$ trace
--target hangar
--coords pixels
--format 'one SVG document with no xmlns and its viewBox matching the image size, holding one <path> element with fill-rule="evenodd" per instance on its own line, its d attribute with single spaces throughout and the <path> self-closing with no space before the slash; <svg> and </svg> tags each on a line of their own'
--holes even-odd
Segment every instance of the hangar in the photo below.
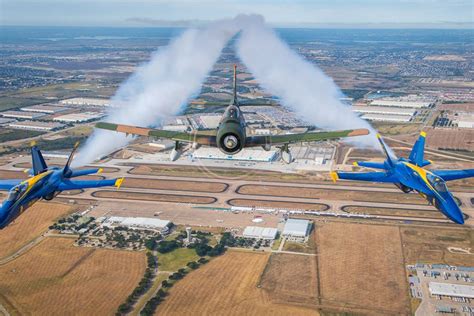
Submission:
<svg viewBox="0 0 474 316">
<path fill-rule="evenodd" d="M 288 219 L 285 224 L 282 235 L 284 237 L 290 241 L 302 242 L 306 242 L 311 228 L 311 223 L 309 220 L 295 219 Z"/>
<path fill-rule="evenodd" d="M 252 226 L 248 226 L 244 229 L 243 233 L 243 237 L 248 238 L 259 239 L 274 240 L 276 237 L 277 233 L 277 229 L 275 228 L 262 227 Z"/>
<path fill-rule="evenodd" d="M 453 284 L 449 283 L 429 282 L 429 290 L 431 295 L 435 295 L 455 297 L 460 297 L 474 299 L 474 286 L 467 285 Z"/>
</svg>

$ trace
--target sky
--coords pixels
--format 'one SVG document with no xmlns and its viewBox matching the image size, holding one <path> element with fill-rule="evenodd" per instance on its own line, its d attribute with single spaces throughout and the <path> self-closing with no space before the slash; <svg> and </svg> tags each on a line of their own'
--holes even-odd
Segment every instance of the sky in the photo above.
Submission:
<svg viewBox="0 0 474 316">
<path fill-rule="evenodd" d="M 263 15 L 267 22 L 275 26 L 290 27 L 404 27 L 408 26 L 423 27 L 472 28 L 474 19 L 474 0 L 308 0 L 145 0 L 0 0 L 0 25 L 66 26 L 186 26 L 202 24 L 212 20 L 231 17 L 241 13 L 254 13 Z"/>
</svg>

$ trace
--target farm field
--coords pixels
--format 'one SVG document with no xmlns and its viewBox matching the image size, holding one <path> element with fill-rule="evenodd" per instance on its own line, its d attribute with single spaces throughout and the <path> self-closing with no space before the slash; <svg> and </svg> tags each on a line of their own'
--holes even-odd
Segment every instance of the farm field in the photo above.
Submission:
<svg viewBox="0 0 474 316">
<path fill-rule="evenodd" d="M 398 226 L 379 226 L 367 224 L 357 224 L 329 222 L 319 225 L 316 229 L 316 243 L 318 247 L 318 260 L 320 280 L 321 303 L 329 309 L 356 312 L 372 315 L 391 314 L 410 314 L 410 308 L 401 241 Z"/>
<path fill-rule="evenodd" d="M 46 315 L 109 315 L 114 314 L 118 306 L 123 303 L 142 277 L 146 266 L 145 256 L 143 252 L 120 251 L 74 247 L 71 239 L 50 237 L 19 258 L 5 265 L 0 267 L 0 301 L 12 315 L 25 315 L 29 314 Z"/>
<path fill-rule="evenodd" d="M 68 213 L 72 210 L 70 206 L 52 202 L 38 202 L 27 210 L 8 226 L 0 231 L 0 259 L 10 255 L 32 240 L 39 236 L 42 232 L 46 231 L 56 218 Z"/>
<path fill-rule="evenodd" d="M 319 315 L 317 311 L 302 307 L 283 304 L 276 304 L 271 301 L 266 291 L 257 287 L 261 275 L 266 265 L 269 255 L 264 253 L 258 253 L 233 251 L 228 252 L 187 275 L 184 279 L 177 282 L 170 290 L 170 294 L 158 308 L 155 315 L 284 315 Z"/>
<path fill-rule="evenodd" d="M 135 200 L 150 201 L 165 202 L 184 203 L 205 204 L 210 204 L 215 203 L 216 199 L 212 197 L 198 196 L 178 195 L 168 194 L 144 193 L 140 192 L 120 191 L 115 191 L 104 190 L 100 191 L 96 191 L 91 194 L 95 197 L 104 198 L 122 199 Z"/>
<path fill-rule="evenodd" d="M 173 180 L 142 179 L 138 178 L 131 178 L 127 177 L 123 184 L 123 187 L 128 188 L 144 188 L 149 189 L 168 190 L 181 191 L 202 192 L 219 193 L 224 191 L 227 189 L 228 185 L 224 183 L 216 183 L 200 181 L 193 181 L 185 180 L 181 181 Z"/>
</svg>

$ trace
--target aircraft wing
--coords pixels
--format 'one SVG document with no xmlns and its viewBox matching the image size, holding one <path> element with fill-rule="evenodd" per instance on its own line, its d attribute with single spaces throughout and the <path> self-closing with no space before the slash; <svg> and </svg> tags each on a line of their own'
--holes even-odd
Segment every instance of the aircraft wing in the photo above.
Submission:
<svg viewBox="0 0 474 316">
<path fill-rule="evenodd" d="M 0 180 L 0 190 L 9 190 L 15 186 L 21 183 L 24 180 L 18 179 L 9 179 L 5 180 Z"/>
<path fill-rule="evenodd" d="M 352 180 L 359 181 L 379 182 L 392 183 L 399 182 L 396 177 L 391 174 L 384 172 L 360 172 L 362 173 L 354 172 L 331 172 L 331 178 L 335 181 L 338 179 Z"/>
<path fill-rule="evenodd" d="M 120 187 L 124 179 L 125 178 L 117 178 L 119 179 L 103 180 L 64 180 L 58 187 L 58 191 L 73 190 L 102 187 L 107 186 L 115 186 L 118 188 Z"/>
<path fill-rule="evenodd" d="M 145 136 L 159 138 L 165 138 L 177 141 L 184 142 L 195 142 L 202 145 L 216 145 L 216 130 L 197 131 L 189 133 L 185 132 L 169 131 L 160 129 L 146 128 L 128 125 L 117 124 L 113 123 L 100 122 L 95 125 L 96 128 L 109 130 L 123 133 L 128 134 Z"/>
<path fill-rule="evenodd" d="M 449 181 L 461 179 L 472 177 L 474 177 L 474 169 L 468 169 L 464 170 L 431 170 L 431 173 L 432 172 L 446 181 Z"/>
<path fill-rule="evenodd" d="M 366 129 L 356 129 L 352 130 L 331 131 L 327 132 L 311 132 L 295 134 L 277 135 L 259 136 L 255 136 L 247 137 L 246 142 L 246 146 L 252 147 L 253 146 L 257 146 L 279 144 L 285 144 L 299 142 L 305 142 L 318 141 L 332 139 L 337 139 L 347 137 L 359 136 L 368 135 L 369 131 Z"/>
</svg>

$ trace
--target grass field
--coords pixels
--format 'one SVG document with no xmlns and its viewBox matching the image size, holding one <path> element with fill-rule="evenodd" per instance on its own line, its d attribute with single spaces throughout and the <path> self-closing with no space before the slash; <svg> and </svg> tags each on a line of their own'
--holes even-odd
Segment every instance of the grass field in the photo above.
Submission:
<svg viewBox="0 0 474 316">
<path fill-rule="evenodd" d="M 374 315 L 389 314 L 410 314 L 410 309 L 401 242 L 398 226 L 380 226 L 372 225 L 329 222 L 320 225 L 316 230 L 316 243 L 318 247 L 318 256 L 321 294 L 321 303 L 331 309 Z"/>
<path fill-rule="evenodd" d="M 222 192 L 226 190 L 228 186 L 224 183 L 217 183 L 198 181 L 193 181 L 185 180 L 181 181 L 171 180 L 146 179 L 132 178 L 127 177 L 125 182 L 123 183 L 123 187 L 132 188 L 142 188 L 162 190 L 188 191 L 195 192 L 206 192 L 217 193 Z"/>
<path fill-rule="evenodd" d="M 158 254 L 158 258 L 159 270 L 162 271 L 174 272 L 181 268 L 186 267 L 186 264 L 191 261 L 195 261 L 200 258 L 196 253 L 194 249 L 183 248 L 179 248 L 171 252 L 164 254 Z"/>
<path fill-rule="evenodd" d="M 34 131 L 15 129 L 8 129 L 0 128 L 0 143 L 2 143 L 15 140 L 24 139 L 39 136 L 45 134 L 44 132 Z"/>
<path fill-rule="evenodd" d="M 294 255 L 288 254 L 272 254 L 265 270 L 262 276 L 260 283 L 261 288 L 266 291 L 273 302 L 278 303 L 286 303 L 290 302 L 293 304 L 306 306 L 314 308 L 318 301 L 319 295 L 317 286 L 318 278 L 315 257 L 309 256 Z"/>
<path fill-rule="evenodd" d="M 4 111 L 12 109 L 14 109 L 31 105 L 42 103 L 46 101 L 46 99 L 42 98 L 19 98 L 15 97 L 1 96 L 0 99 L 0 111 Z"/>
<path fill-rule="evenodd" d="M 49 227 L 53 223 L 55 219 L 71 211 L 71 207 L 67 205 L 51 202 L 44 203 L 39 201 L 35 205 L 28 209 L 13 222 L 8 226 L 0 231 L 0 258 L 3 258 L 13 253 L 29 242 L 37 237 Z"/>
<path fill-rule="evenodd" d="M 269 255 L 264 253 L 241 252 L 237 251 L 228 251 L 228 252 L 187 275 L 184 279 L 177 282 L 170 290 L 170 294 L 158 308 L 155 315 L 280 315 L 319 315 L 316 311 L 307 308 L 282 304 L 274 304 L 269 298 L 266 291 L 257 287 L 261 275 L 267 262 Z"/>
<path fill-rule="evenodd" d="M 144 252 L 119 251 L 74 247 L 71 239 L 63 238 L 48 238 L 24 255 L 0 268 L 0 301 L 12 315 L 109 315 L 114 314 L 117 308 L 126 298 L 138 283 L 143 275 L 146 265 Z"/>
<path fill-rule="evenodd" d="M 148 201 L 165 202 L 182 203 L 205 204 L 210 204 L 215 203 L 216 199 L 212 197 L 199 196 L 179 195 L 167 194 L 145 193 L 140 192 L 120 191 L 114 191 L 105 190 L 101 191 L 96 191 L 91 194 L 95 197 L 105 198 L 122 199 L 135 200 Z"/>
<path fill-rule="evenodd" d="M 472 248 L 474 243 L 474 230 L 469 228 L 463 229 L 436 228 L 404 227 L 400 227 L 400 233 L 404 247 L 404 253 L 406 264 L 423 263 L 441 263 L 453 265 L 474 266 L 474 256 L 448 252 L 448 247 Z"/>
</svg>

